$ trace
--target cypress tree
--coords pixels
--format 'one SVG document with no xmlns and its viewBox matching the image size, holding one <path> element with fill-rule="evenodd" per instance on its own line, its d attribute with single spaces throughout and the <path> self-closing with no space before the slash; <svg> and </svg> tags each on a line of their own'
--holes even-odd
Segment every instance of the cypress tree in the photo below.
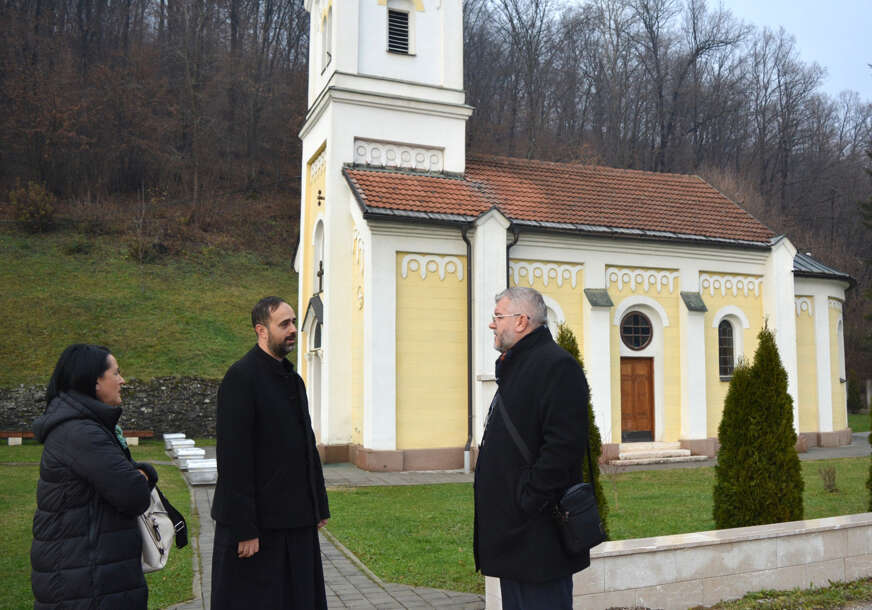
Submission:
<svg viewBox="0 0 872 610">
<path fill-rule="evenodd" d="M 714 491 L 714 519 L 718 529 L 799 520 L 803 517 L 802 495 L 804 484 L 795 445 L 797 439 L 793 424 L 793 402 L 787 390 L 787 375 L 782 365 L 772 332 L 765 326 L 758 335 L 758 344 L 753 365 L 740 364 L 735 370 L 730 384 L 719 429 L 720 450 L 716 467 L 716 479 Z"/>
<path fill-rule="evenodd" d="M 608 519 L 608 504 L 602 488 L 599 473 L 599 461 L 602 451 L 602 443 L 599 430 L 596 424 L 591 400 L 589 395 L 587 407 L 589 430 L 588 440 L 590 448 L 591 458 L 594 465 L 594 479 L 593 483 L 599 511 L 606 537 L 609 540 Z M 577 341 L 572 331 L 567 325 L 560 324 L 556 342 L 572 356 L 584 370 L 584 365 L 580 353 Z M 585 481 L 590 483 L 590 476 L 587 464 L 587 459 L 585 455 L 583 469 L 583 476 Z"/>
</svg>

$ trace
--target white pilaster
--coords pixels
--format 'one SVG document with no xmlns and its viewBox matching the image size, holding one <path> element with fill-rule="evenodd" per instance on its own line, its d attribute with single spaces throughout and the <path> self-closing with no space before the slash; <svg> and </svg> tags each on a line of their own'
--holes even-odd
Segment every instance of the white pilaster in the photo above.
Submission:
<svg viewBox="0 0 872 610">
<path fill-rule="evenodd" d="M 813 294 L 813 312 L 816 359 L 818 415 L 819 421 L 818 432 L 833 432 L 833 424 L 832 383 L 831 367 L 829 313 L 829 297 L 826 292 Z"/>
<path fill-rule="evenodd" d="M 482 216 L 475 222 L 475 232 L 472 240 L 473 273 L 472 315 L 473 333 L 473 369 L 475 385 L 473 401 L 474 435 L 477 442 L 482 438 L 485 418 L 496 388 L 494 380 L 495 360 L 499 354 L 493 347 L 493 334 L 489 326 L 495 303 L 494 296 L 506 288 L 506 258 L 507 232 L 510 222 L 495 208 Z"/>
<path fill-rule="evenodd" d="M 770 329 L 774 332 L 776 345 L 788 379 L 788 391 L 793 401 L 794 428 L 798 432 L 799 421 L 798 412 L 796 330 L 795 301 L 795 286 L 793 272 L 793 261 L 797 250 L 786 237 L 782 237 L 773 245 L 765 266 L 764 283 L 764 313 Z"/>
<path fill-rule="evenodd" d="M 682 388 L 681 405 L 681 439 L 707 439 L 706 355 L 705 344 L 705 311 L 690 311 L 682 299 L 680 310 L 681 335 L 683 342 L 681 353 Z M 699 270 L 695 267 L 681 269 L 681 287 L 683 291 L 699 293 Z"/>
<path fill-rule="evenodd" d="M 583 301 L 584 360 L 596 423 L 599 428 L 603 443 L 619 442 L 620 439 L 613 439 L 612 426 L 610 337 L 611 319 L 611 307 L 592 307 L 589 301 L 586 297 Z M 593 257 L 585 263 L 584 274 L 584 288 L 599 289 L 607 289 L 605 262 L 602 257 Z"/>
<path fill-rule="evenodd" d="M 386 239 L 372 239 L 365 253 L 367 261 L 367 271 L 365 282 L 368 301 L 364 335 L 367 339 L 366 363 L 364 375 L 364 447 L 376 450 L 396 450 L 396 248 Z"/>
</svg>

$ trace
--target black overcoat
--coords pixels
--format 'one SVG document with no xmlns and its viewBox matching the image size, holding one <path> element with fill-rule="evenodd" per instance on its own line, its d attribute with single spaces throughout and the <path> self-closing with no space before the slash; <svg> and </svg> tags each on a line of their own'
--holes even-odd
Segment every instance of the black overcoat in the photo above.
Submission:
<svg viewBox="0 0 872 610">
<path fill-rule="evenodd" d="M 588 436 L 588 385 L 581 367 L 569 354 L 555 343 L 547 327 L 541 326 L 517 342 L 496 365 L 498 389 L 510 418 L 532 454 L 532 466 L 527 464 L 512 439 L 499 411 L 495 409 L 489 414 L 475 469 L 475 505 L 474 550 L 477 569 L 486 575 L 530 583 L 541 583 L 570 575 L 589 566 L 589 553 L 571 556 L 563 550 L 552 514 L 553 507 L 566 488 L 580 481 Z"/>
<path fill-rule="evenodd" d="M 229 527 L 237 542 L 261 537 L 261 530 L 282 529 L 313 526 L 330 515 L 321 465 L 311 424 L 303 381 L 286 359 L 277 361 L 256 345 L 244 357 L 231 366 L 219 387 L 216 424 L 217 442 L 218 479 L 212 507 L 212 518 Z"/>
<path fill-rule="evenodd" d="M 147 606 L 148 590 L 141 566 L 141 540 L 136 517 L 149 507 L 151 489 L 158 477 L 151 465 L 132 463 L 113 432 L 122 410 L 75 392 L 61 394 L 50 403 L 44 414 L 35 420 L 33 427 L 37 439 L 44 444 L 37 488 L 37 509 L 34 516 L 31 552 L 31 580 L 36 609 L 60 608 L 69 609 L 119 608 L 144 610 Z M 144 478 L 136 469 L 143 469 L 150 478 Z"/>
</svg>

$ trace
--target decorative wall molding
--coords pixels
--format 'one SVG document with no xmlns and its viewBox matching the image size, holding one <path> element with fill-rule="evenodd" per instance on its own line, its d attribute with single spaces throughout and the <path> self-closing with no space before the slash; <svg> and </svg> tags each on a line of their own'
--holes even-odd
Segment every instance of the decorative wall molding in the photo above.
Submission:
<svg viewBox="0 0 872 610">
<path fill-rule="evenodd" d="M 680 271 L 674 271 L 636 268 L 607 267 L 606 274 L 609 285 L 616 283 L 621 291 L 625 285 L 629 285 L 632 292 L 636 292 L 637 285 L 643 286 L 646 293 L 651 286 L 657 289 L 658 294 L 662 292 L 662 287 L 667 286 L 670 293 L 674 292 L 676 278 L 680 277 Z"/>
<path fill-rule="evenodd" d="M 326 157 L 325 152 L 327 151 L 322 151 L 314 161 L 310 165 L 310 176 L 313 180 L 317 175 L 320 172 L 325 168 L 326 161 Z"/>
<path fill-rule="evenodd" d="M 557 286 L 562 287 L 564 280 L 569 280 L 572 288 L 576 288 L 578 272 L 583 269 L 583 265 L 579 264 L 575 265 L 536 262 L 510 261 L 510 270 L 513 276 L 514 284 L 519 287 L 521 279 L 525 279 L 532 288 L 536 279 L 541 279 L 546 287 L 552 280 L 556 282 Z"/>
<path fill-rule="evenodd" d="M 796 314 L 798 318 L 802 313 L 807 313 L 809 317 L 813 317 L 813 301 L 811 297 L 801 296 L 797 296 L 795 299 Z"/>
<path fill-rule="evenodd" d="M 830 309 L 835 310 L 839 312 L 843 312 L 843 305 L 842 301 L 835 299 L 830 298 L 828 301 Z"/>
<path fill-rule="evenodd" d="M 430 172 L 442 172 L 444 167 L 444 150 L 440 148 L 431 148 L 414 146 L 388 142 L 383 142 L 360 139 L 354 139 L 354 163 L 359 164 L 380 167 L 402 168 Z"/>
<path fill-rule="evenodd" d="M 760 297 L 760 287 L 764 278 L 747 275 L 732 275 L 710 274 L 704 272 L 700 274 L 700 292 L 708 291 L 711 297 L 716 295 L 714 294 L 719 291 L 722 296 L 726 296 L 729 291 L 734 296 L 739 296 L 740 291 L 746 298 L 752 291 L 754 296 Z"/>
<path fill-rule="evenodd" d="M 438 273 L 440 280 L 444 280 L 447 273 L 453 273 L 457 275 L 459 281 L 463 281 L 463 265 L 460 259 L 455 256 L 447 256 L 412 254 L 406 254 L 401 261 L 401 274 L 403 279 L 407 278 L 409 272 L 418 272 L 422 279 L 426 279 L 428 273 Z"/>
<path fill-rule="evenodd" d="M 364 248 L 365 246 L 362 233 L 355 227 L 352 232 L 352 252 L 355 263 L 359 266 L 361 266 L 361 262 L 364 258 Z M 362 274 L 365 269 L 361 269 Z"/>
</svg>

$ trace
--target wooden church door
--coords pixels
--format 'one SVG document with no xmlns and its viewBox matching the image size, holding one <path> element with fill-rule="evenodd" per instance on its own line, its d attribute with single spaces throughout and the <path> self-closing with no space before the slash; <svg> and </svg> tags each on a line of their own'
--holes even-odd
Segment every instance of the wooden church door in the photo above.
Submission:
<svg viewBox="0 0 872 610">
<path fill-rule="evenodd" d="M 654 421 L 653 358 L 632 358 L 626 357 L 621 359 L 621 442 L 653 441 Z"/>
</svg>

